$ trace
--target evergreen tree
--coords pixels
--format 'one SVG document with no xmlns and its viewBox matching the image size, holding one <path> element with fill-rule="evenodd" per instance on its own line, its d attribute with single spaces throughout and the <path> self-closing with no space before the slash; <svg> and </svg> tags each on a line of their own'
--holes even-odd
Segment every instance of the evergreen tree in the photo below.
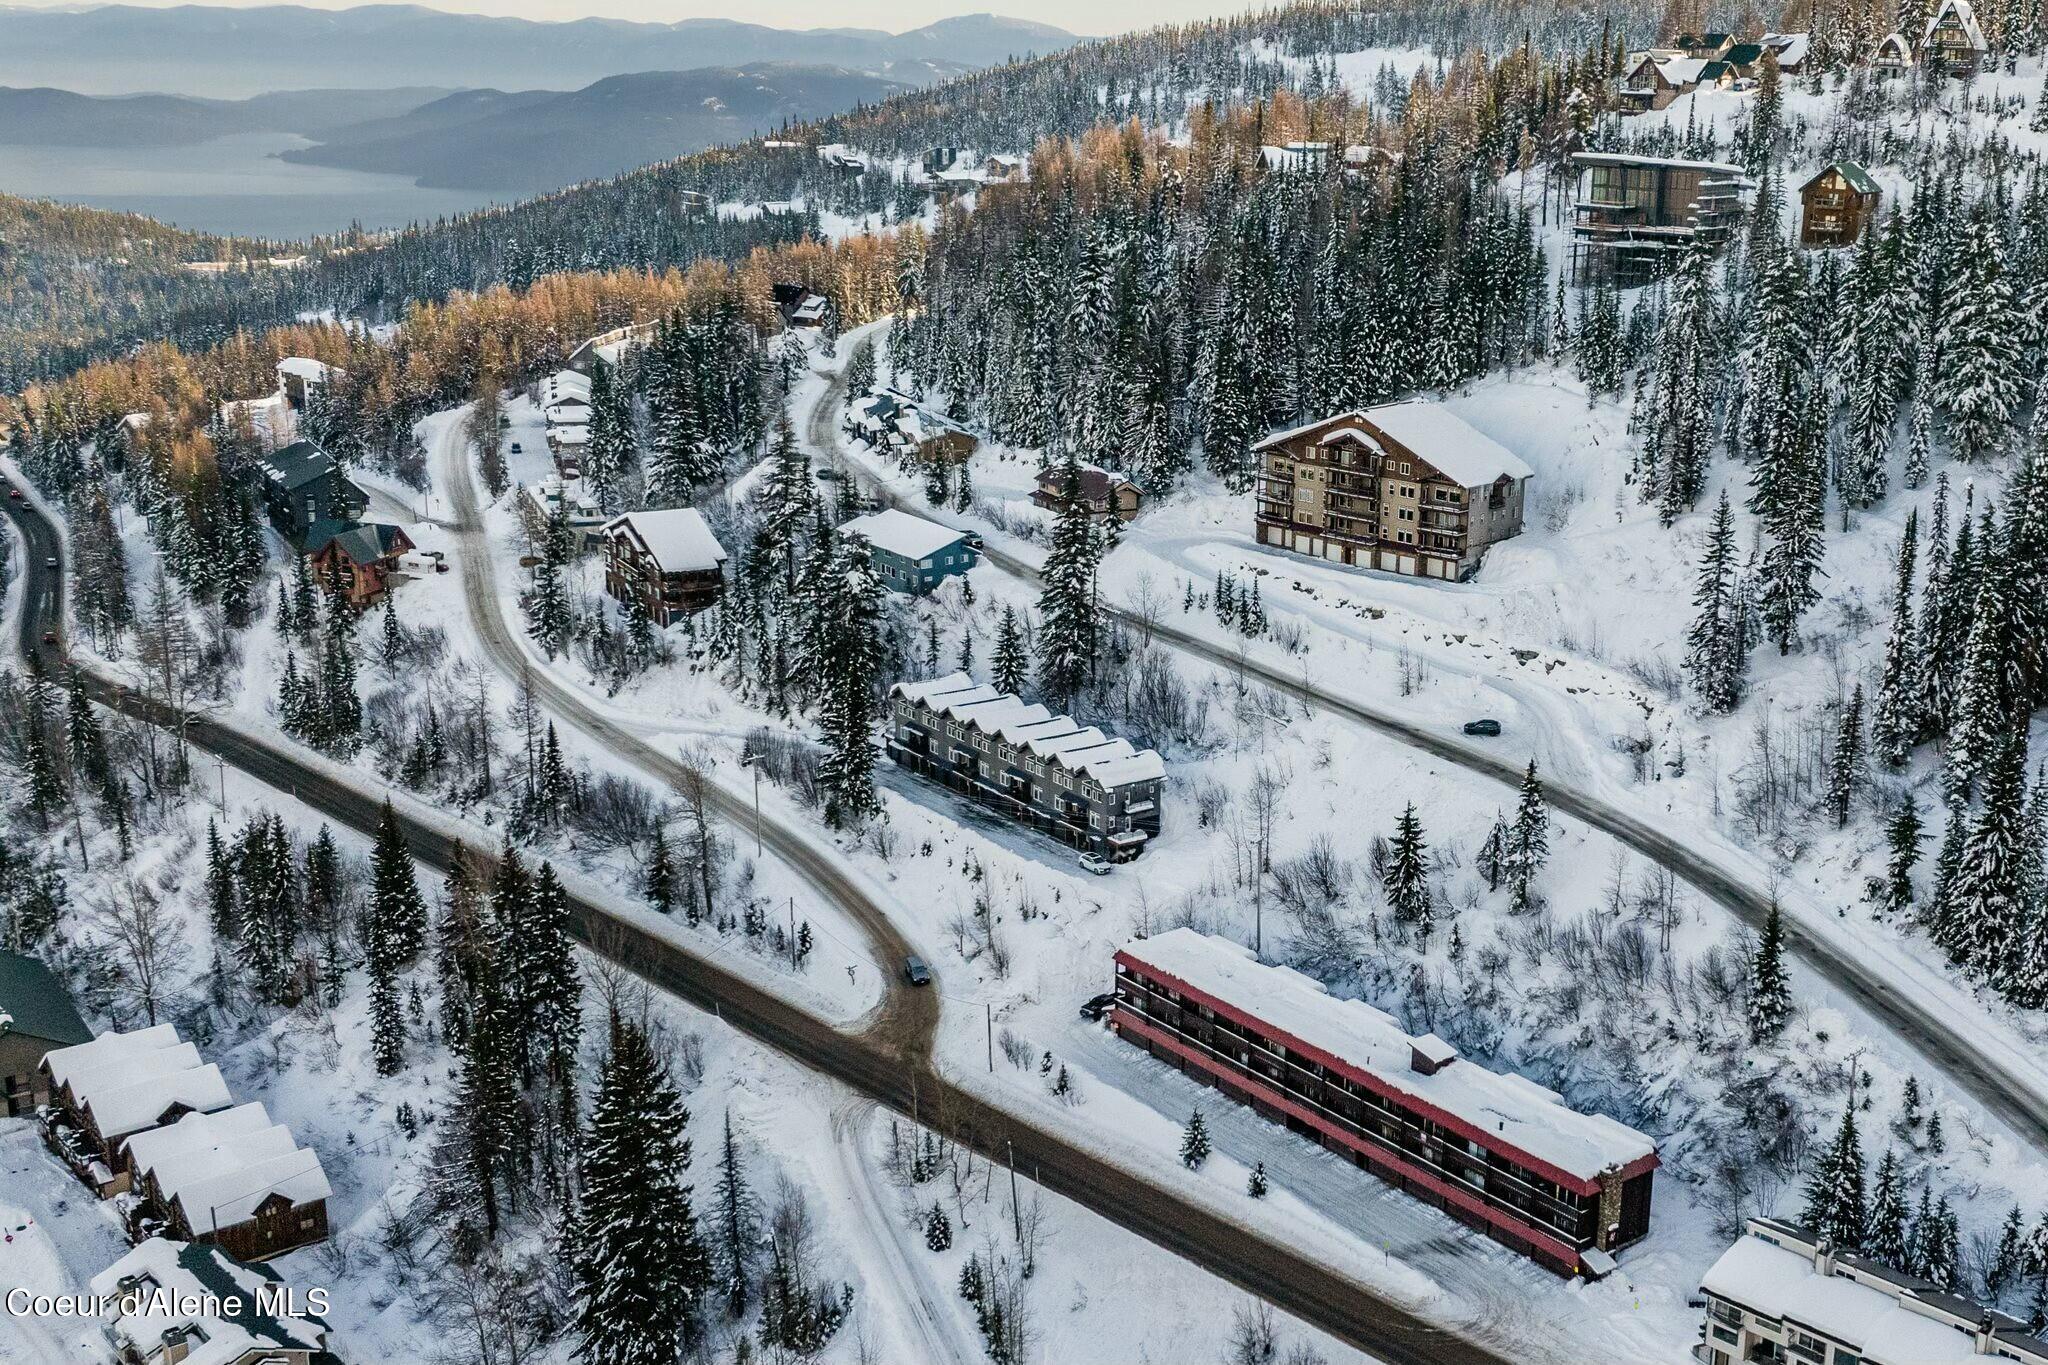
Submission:
<svg viewBox="0 0 2048 1365">
<path fill-rule="evenodd" d="M 1972 215 L 1959 243 L 1954 284 L 1940 322 L 1939 341 L 1942 359 L 1938 397 L 1962 455 L 1976 459 L 2001 443 L 2020 409 L 2023 366 L 2022 326 L 1997 222 L 1987 205 Z"/>
<path fill-rule="evenodd" d="M 382 943 L 398 964 L 412 961 L 426 944 L 426 906 L 417 885 L 414 867 L 392 804 L 387 799 L 381 809 L 378 830 L 372 852 L 372 897 L 369 913 Z"/>
<path fill-rule="evenodd" d="M 1263 1199 L 1269 1191 L 1269 1185 L 1263 1162 L 1256 1162 L 1249 1178 L 1247 1192 L 1252 1199 Z"/>
<path fill-rule="evenodd" d="M 661 913 L 667 913 L 673 908 L 675 897 L 675 874 L 664 830 L 657 824 L 654 833 L 649 857 L 643 877 L 643 894 L 651 908 Z"/>
<path fill-rule="evenodd" d="M 1907 1264 L 1907 1212 L 1902 1174 L 1893 1149 L 1887 1146 L 1876 1172 L 1862 1251 L 1883 1264 L 1904 1272 Z"/>
<path fill-rule="evenodd" d="M 1498 891 L 1510 865 L 1510 850 L 1512 845 L 1513 833 L 1503 814 L 1498 812 L 1478 853 L 1478 869 L 1485 878 L 1490 892 Z"/>
<path fill-rule="evenodd" d="M 691 1160 L 687 1111 L 662 1062 L 642 1029 L 615 1013 L 580 1163 L 581 1198 L 574 1222 L 577 1356 L 591 1365 L 682 1365 L 702 1337 L 702 1299 L 715 1278 L 711 1257 L 701 1241 L 685 1177 Z"/>
<path fill-rule="evenodd" d="M 397 967 L 393 952 L 379 941 L 384 936 L 381 927 L 373 921 L 370 928 L 369 959 L 371 1041 L 374 1064 L 379 1075 L 388 1076 L 396 1074 L 403 1064 L 405 1029 L 396 978 Z"/>
<path fill-rule="evenodd" d="M 1960 858 L 1938 906 L 1933 935 L 1957 964 L 1994 976 L 2019 946 L 2018 937 L 2029 921 L 2024 872 L 2032 842 L 2026 819 L 2024 736 L 2008 736 L 1988 776 L 1980 813 L 1962 844 Z"/>
<path fill-rule="evenodd" d="M 1830 814 L 1837 828 L 1846 826 L 1855 793 L 1860 784 L 1863 755 L 1862 719 L 1864 707 L 1863 689 L 1860 683 L 1855 686 L 1847 703 L 1843 708 L 1829 771 L 1826 799 Z"/>
<path fill-rule="evenodd" d="M 807 665 L 819 690 L 819 720 L 827 751 L 818 773 L 828 825 L 838 828 L 864 823 L 882 808 L 873 783 L 872 729 L 878 683 L 886 654 L 882 634 L 884 592 L 865 540 L 849 535 L 833 545 L 822 546 L 814 553 L 829 557 L 829 600 L 814 605 Z"/>
<path fill-rule="evenodd" d="M 1878 758 L 1894 768 L 1904 762 L 1920 731 L 1918 657 L 1916 652 L 1912 594 L 1917 544 L 1917 508 L 1909 511 L 1898 555 L 1891 627 L 1888 636 L 1871 735 L 1872 747 Z"/>
<path fill-rule="evenodd" d="M 941 1205 L 934 1202 L 925 1220 L 925 1240 L 928 1249 L 936 1253 L 950 1249 L 953 1239 L 952 1227 Z"/>
<path fill-rule="evenodd" d="M 1741 701 L 1747 672 L 1746 610 L 1740 598 L 1732 507 L 1724 490 L 1716 508 L 1693 599 L 1697 614 L 1689 631 L 1685 667 L 1691 688 L 1710 712 L 1727 713 Z"/>
<path fill-rule="evenodd" d="M 729 1109 L 725 1118 L 714 1196 L 714 1249 L 718 1280 L 726 1299 L 728 1313 L 742 1318 L 748 1310 L 760 1236 L 759 1207 L 745 1177 Z"/>
<path fill-rule="evenodd" d="M 877 377 L 876 355 L 872 336 L 858 340 L 850 350 L 845 370 L 846 382 L 846 401 L 850 404 L 866 396 L 875 385 Z"/>
<path fill-rule="evenodd" d="M 1410 801 L 1399 820 L 1385 877 L 1385 892 L 1389 907 L 1398 922 L 1417 925 L 1418 935 L 1426 939 L 1431 925 L 1431 901 L 1424 834 L 1414 806 Z"/>
<path fill-rule="evenodd" d="M 1661 521 L 1667 526 L 1696 504 L 1704 483 L 1714 435 L 1715 375 L 1714 339 L 1717 326 L 1710 279 L 1711 253 L 1704 243 L 1695 242 L 1673 276 L 1669 306 L 1659 332 L 1654 360 L 1656 392 L 1661 396 L 1661 412 L 1647 452 L 1659 477 L 1644 484 L 1643 498 L 1658 500 Z"/>
<path fill-rule="evenodd" d="M 239 917 L 236 896 L 235 873 L 215 822 L 209 818 L 207 838 L 207 858 L 206 893 L 210 923 L 217 943 L 232 942 L 239 938 Z"/>
<path fill-rule="evenodd" d="M 1512 827 L 1508 850 L 1510 875 L 1516 909 L 1527 909 L 1531 903 L 1531 886 L 1548 857 L 1547 837 L 1548 818 L 1542 786 L 1538 780 L 1536 762 L 1531 757 L 1521 786 L 1517 812 Z"/>
<path fill-rule="evenodd" d="M 1038 635 L 1040 689 L 1048 699 L 1067 706 L 1093 676 L 1097 649 L 1098 615 L 1095 593 L 1095 574 L 1100 549 L 1088 510 L 1080 495 L 1080 466 L 1070 456 L 1058 472 L 1063 491 L 1042 576 L 1044 586 L 1039 611 L 1041 624 Z"/>
<path fill-rule="evenodd" d="M 1914 895 L 1911 872 L 1918 860 L 1923 828 L 1916 801 L 1909 793 L 1903 800 L 1887 824 L 1886 831 L 1888 854 L 1883 907 L 1893 913 L 1902 913 L 1913 905 Z"/>
<path fill-rule="evenodd" d="M 1190 1169 L 1197 1169 L 1206 1161 L 1211 1149 L 1211 1142 L 1207 1130 L 1206 1122 L 1200 1108 L 1196 1106 L 1186 1124 L 1180 1149 L 1180 1158 L 1184 1166 Z"/>
<path fill-rule="evenodd" d="M 1865 1173 L 1852 1100 L 1845 1110 L 1833 1142 L 1815 1160 L 1808 1180 L 1801 1223 L 1821 1236 L 1829 1238 L 1838 1250 L 1860 1250 L 1865 1240 L 1867 1215 Z"/>
<path fill-rule="evenodd" d="M 1783 960 L 1783 935 L 1779 907 L 1774 899 L 1769 907 L 1764 928 L 1750 963 L 1748 1017 L 1752 1040 L 1761 1043 L 1776 1037 L 1790 1016 L 1792 1005 L 1788 978 Z"/>
<path fill-rule="evenodd" d="M 565 1093 L 572 1081 L 578 1040 L 581 1033 L 581 982 L 569 933 L 570 912 L 567 895 L 548 861 L 543 861 L 534 877 L 530 912 L 521 939 L 513 945 L 521 998 L 527 1012 L 530 1064 L 544 1071 Z M 565 1113 L 573 1113 L 573 1103 L 565 1105 Z"/>
</svg>

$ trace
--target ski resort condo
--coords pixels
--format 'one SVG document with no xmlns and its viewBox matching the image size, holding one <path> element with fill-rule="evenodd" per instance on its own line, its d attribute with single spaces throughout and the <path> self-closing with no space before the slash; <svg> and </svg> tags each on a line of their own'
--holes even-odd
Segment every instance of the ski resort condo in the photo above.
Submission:
<svg viewBox="0 0 2048 1365">
<path fill-rule="evenodd" d="M 1599 1278 L 1615 1268 L 1614 1253 L 1647 1235 L 1657 1151 L 1652 1139 L 1606 1116 L 1575 1112 L 1556 1093 L 1518 1075 L 1496 1072 L 1459 1058 L 1456 1049 L 1433 1033 L 1412 1037 L 1388 1014 L 1364 1002 L 1331 997 L 1319 983 L 1288 968 L 1261 964 L 1248 949 L 1223 938 L 1181 928 L 1127 944 L 1116 955 L 1111 1029 L 1131 1043 L 1556 1273 Z"/>
</svg>

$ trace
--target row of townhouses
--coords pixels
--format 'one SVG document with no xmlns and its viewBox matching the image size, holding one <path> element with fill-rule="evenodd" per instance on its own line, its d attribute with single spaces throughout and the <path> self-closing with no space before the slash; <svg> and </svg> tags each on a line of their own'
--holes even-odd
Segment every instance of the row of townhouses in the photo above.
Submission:
<svg viewBox="0 0 2048 1365">
<path fill-rule="evenodd" d="M 64 986 L 38 958 L 0 950 L 0 1092 L 7 1117 L 38 1117 L 47 1142 L 75 1173 L 121 1209 L 135 1246 L 89 1282 L 90 1294 L 107 1305 L 98 1317 L 108 1362 L 126 1365 L 342 1365 L 329 1346 L 324 1306 L 261 1262 L 324 1238 L 329 1188 L 316 1153 L 299 1146 L 259 1103 L 234 1105 L 217 1067 L 204 1062 L 170 1025 L 94 1037 Z"/>
<path fill-rule="evenodd" d="M 41 1122 L 47 1145 L 102 1199 L 120 1199 L 131 1236 L 139 1240 L 160 1234 L 217 1245 L 240 1259 L 263 1260 L 326 1239 L 329 1185 L 316 1151 L 300 1147 L 284 1127 L 271 1122 L 262 1104 L 236 1105 L 217 1064 L 207 1063 L 170 1023 L 128 1032 L 114 1032 L 47 1052 L 41 1060 L 39 1090 L 49 1097 Z"/>
<path fill-rule="evenodd" d="M 1701 1365 L 1728 1365 L 1761 1361 L 1803 1365 L 1961 1365 L 1965 1362 L 2001 1361 L 2048 1365 L 2048 1343 L 2017 1319 L 1856 1254 L 1835 1249 L 1827 1239 L 1793 1223 L 1769 1218 L 1750 1218 L 1743 1236 L 1723 1253 L 1700 1282 L 1706 1310 L 1701 1339 L 1692 1352 Z"/>
</svg>

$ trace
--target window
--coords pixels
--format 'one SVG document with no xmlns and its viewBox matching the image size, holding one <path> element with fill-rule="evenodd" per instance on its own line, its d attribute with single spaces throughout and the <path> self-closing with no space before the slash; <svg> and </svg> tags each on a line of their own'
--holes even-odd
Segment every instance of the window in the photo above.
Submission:
<svg viewBox="0 0 2048 1365">
<path fill-rule="evenodd" d="M 1401 461 L 1398 466 L 1398 472 L 1403 475 L 1408 475 L 1411 471 L 1411 466 L 1409 461 Z"/>
</svg>

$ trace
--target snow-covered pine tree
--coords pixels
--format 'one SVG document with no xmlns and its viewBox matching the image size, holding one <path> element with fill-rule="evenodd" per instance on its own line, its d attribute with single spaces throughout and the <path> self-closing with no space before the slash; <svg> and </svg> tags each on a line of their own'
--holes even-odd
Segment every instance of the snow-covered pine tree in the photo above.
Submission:
<svg viewBox="0 0 2048 1365">
<path fill-rule="evenodd" d="M 852 345 L 845 368 L 846 391 L 844 400 L 850 404 L 866 396 L 875 385 L 877 378 L 877 366 L 875 348 L 872 336 L 864 336 Z"/>
<path fill-rule="evenodd" d="M 1724 490 L 1717 505 L 1707 536 L 1699 579 L 1694 592 L 1695 619 L 1689 631 L 1685 667 L 1690 686 L 1711 713 L 1727 713 L 1741 701 L 1747 670 L 1743 608 L 1737 594 L 1737 552 L 1730 500 Z"/>
<path fill-rule="evenodd" d="M 581 463 L 582 476 L 604 513 L 615 513 L 623 507 L 623 483 L 635 463 L 636 454 L 630 393 L 613 366 L 601 356 L 594 357 L 591 372 L 588 439 Z"/>
<path fill-rule="evenodd" d="M 2025 738 L 2019 735 L 2006 737 L 1986 770 L 1981 810 L 1962 845 L 1956 868 L 1938 907 L 1934 936 L 1957 964 L 1992 976 L 2023 946 L 2018 940 L 2031 920 L 2025 869 L 2030 857 L 2031 834 L 2026 817 Z"/>
<path fill-rule="evenodd" d="M 1871 748 L 1879 759 L 1893 768 L 1904 763 L 1920 731 L 1918 659 L 1916 651 L 1912 596 L 1918 533 L 1918 508 L 1909 510 L 1898 553 L 1892 615 L 1871 729 Z"/>
<path fill-rule="evenodd" d="M 1978 458 L 2002 443 L 2021 407 L 2023 363 L 2020 319 L 2006 262 L 2001 230 L 1988 202 L 1971 215 L 1958 247 L 1954 284 L 1939 332 L 1942 366 L 1938 378 L 1938 398 L 1960 451 L 1966 458 Z"/>
<path fill-rule="evenodd" d="M 675 899 L 675 871 L 664 831 L 658 823 L 654 832 L 649 855 L 642 879 L 642 893 L 651 908 L 665 914 L 673 907 Z"/>
<path fill-rule="evenodd" d="M 1418 936 L 1426 940 L 1431 925 L 1432 897 L 1428 882 L 1427 851 L 1423 829 L 1414 806 L 1410 801 L 1399 818 L 1384 881 L 1388 905 L 1397 922 L 1416 925 Z M 1513 869 L 1513 847 L 1510 843 L 1510 877 Z"/>
<path fill-rule="evenodd" d="M 581 1032 L 581 982 L 569 933 L 570 913 L 567 896 L 549 861 L 543 860 L 534 878 L 530 909 L 521 939 L 512 946 L 516 972 L 522 983 L 521 994 L 530 1022 L 525 1031 L 531 1065 L 552 1079 L 564 1097 L 563 1118 L 574 1120 L 573 1083 L 578 1042 Z"/>
<path fill-rule="evenodd" d="M 1043 586 L 1039 609 L 1040 625 L 1037 635 L 1039 689 L 1048 700 L 1067 707 L 1092 677 L 1097 653 L 1098 619 L 1095 578 L 1100 545 L 1086 506 L 1079 494 L 1081 472 L 1071 455 L 1060 465 L 1059 476 L 1063 494 L 1042 576 Z"/>
<path fill-rule="evenodd" d="M 1024 642 L 1022 630 L 1014 605 L 1005 603 L 998 627 L 991 663 L 993 684 L 999 691 L 1021 695 L 1028 681 L 1029 653 Z"/>
<path fill-rule="evenodd" d="M 1206 1161 L 1211 1149 L 1211 1144 L 1202 1110 L 1197 1106 L 1193 1110 L 1186 1124 L 1180 1149 L 1180 1159 L 1183 1165 L 1190 1169 L 1197 1169 Z"/>
<path fill-rule="evenodd" d="M 1854 796 L 1861 785 L 1864 756 L 1863 718 L 1864 700 L 1862 685 L 1857 683 L 1842 710 L 1829 768 L 1826 800 L 1830 815 L 1838 829 L 1846 826 Z"/>
<path fill-rule="evenodd" d="M 1911 873 L 1918 860 L 1923 835 L 1921 819 L 1916 800 L 1908 793 L 1886 825 L 1887 865 L 1882 907 L 1892 913 L 1902 913 L 1913 905 L 1914 893 Z"/>
<path fill-rule="evenodd" d="M 1258 1161 L 1255 1165 L 1248 1179 L 1247 1194 L 1254 1199 L 1263 1199 L 1269 1191 L 1269 1184 L 1263 1161 Z"/>
<path fill-rule="evenodd" d="M 369 914 L 386 949 L 392 954 L 394 964 L 410 963 L 425 945 L 427 920 L 425 903 L 417 884 L 413 863 L 392 803 L 387 799 L 381 808 L 378 829 L 372 851 L 372 892 Z"/>
<path fill-rule="evenodd" d="M 1865 1171 L 1855 1119 L 1853 1100 L 1845 1109 L 1833 1141 L 1817 1155 L 1809 1175 L 1801 1221 L 1802 1225 L 1831 1240 L 1838 1250 L 1859 1250 L 1865 1242 L 1867 1219 Z"/>
<path fill-rule="evenodd" d="M 1671 282 L 1670 299 L 1656 344 L 1654 384 L 1662 400 L 1657 424 L 1649 439 L 1659 476 L 1655 486 L 1644 486 L 1642 497 L 1658 500 L 1660 519 L 1666 527 L 1695 506 L 1703 487 L 1713 443 L 1716 369 L 1713 350 L 1717 321 L 1710 276 L 1712 259 L 1704 243 L 1696 243 L 1686 254 Z"/>
<path fill-rule="evenodd" d="M 729 1315 L 744 1318 L 750 1301 L 755 1267 L 758 1261 L 761 1230 L 759 1205 L 747 1181 L 730 1109 L 725 1117 L 711 1213 L 714 1261 Z"/>
<path fill-rule="evenodd" d="M 1548 855 L 1548 813 L 1542 786 L 1538 779 L 1536 760 L 1532 757 L 1529 761 L 1519 793 L 1517 812 L 1511 828 L 1508 850 L 1509 879 L 1516 909 L 1527 909 L 1532 903 L 1532 884 L 1541 871 Z"/>
<path fill-rule="evenodd" d="M 577 1355 L 591 1365 L 682 1365 L 703 1335 L 702 1300 L 714 1279 L 712 1260 L 700 1237 L 686 1176 L 691 1160 L 687 1112 L 665 1066 L 642 1028 L 615 1012 L 580 1162 L 580 1201 L 575 1218 L 575 1326 L 580 1339 Z"/>
<path fill-rule="evenodd" d="M 884 590 L 874 568 L 868 544 L 860 536 L 847 536 L 833 544 L 821 545 L 813 553 L 830 556 L 831 608 L 814 616 L 809 628 L 805 666 L 818 685 L 819 721 L 827 752 L 818 772 L 827 822 L 836 829 L 863 823 L 881 809 L 874 787 L 871 734 L 879 675 L 886 654 L 882 635 Z"/>
<path fill-rule="evenodd" d="M 1774 898 L 1769 906 L 1764 927 L 1750 962 L 1748 1015 L 1751 1039 L 1759 1044 L 1775 1038 L 1782 1030 L 1791 1013 L 1792 1005 L 1788 978 L 1783 958 L 1784 945 L 1780 910 Z"/>
<path fill-rule="evenodd" d="M 1996 545 L 1982 544 L 1974 554 L 1978 584 L 1945 751 L 1944 785 L 1952 797 L 1965 797 L 2012 731 L 2016 717 L 2024 714 L 2025 665 L 2015 629 L 2010 564 Z"/>
<path fill-rule="evenodd" d="M 940 1204 L 934 1201 L 925 1219 L 925 1242 L 928 1250 L 937 1253 L 949 1250 L 952 1244 L 953 1236 L 951 1224 Z"/>
<path fill-rule="evenodd" d="M 385 936 L 381 926 L 374 919 L 369 928 L 367 951 L 369 962 L 369 996 L 372 1058 L 378 1075 L 393 1076 L 402 1068 L 404 1060 L 405 1025 L 396 978 L 397 966 L 394 953 L 380 941 Z"/>
</svg>

